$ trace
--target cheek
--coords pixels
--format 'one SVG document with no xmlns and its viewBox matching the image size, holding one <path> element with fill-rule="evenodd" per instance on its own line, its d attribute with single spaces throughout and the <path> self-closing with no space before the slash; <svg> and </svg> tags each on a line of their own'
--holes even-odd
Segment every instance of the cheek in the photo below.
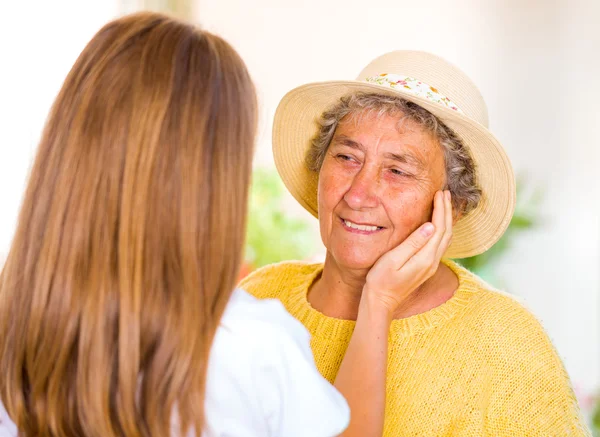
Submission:
<svg viewBox="0 0 600 437">
<path fill-rule="evenodd" d="M 318 203 L 319 225 L 321 237 L 323 244 L 328 247 L 329 238 L 332 228 L 333 212 L 343 196 L 343 190 L 340 186 L 339 181 L 331 171 L 324 165 L 319 175 L 318 190 L 317 189 L 318 199 Z"/>
<path fill-rule="evenodd" d="M 424 196 L 423 193 L 413 192 L 405 192 L 403 196 L 399 197 L 396 201 L 389 204 L 388 209 L 388 213 L 392 218 L 397 233 L 401 239 L 405 238 L 411 233 L 424 223 L 431 220 L 433 196 L 429 200 L 429 196 Z"/>
<path fill-rule="evenodd" d="M 319 175 L 318 190 L 319 215 L 321 215 L 321 211 L 325 214 L 331 213 L 335 207 L 343 197 L 345 192 L 344 185 L 344 179 L 334 172 L 327 166 L 324 165 Z"/>
</svg>

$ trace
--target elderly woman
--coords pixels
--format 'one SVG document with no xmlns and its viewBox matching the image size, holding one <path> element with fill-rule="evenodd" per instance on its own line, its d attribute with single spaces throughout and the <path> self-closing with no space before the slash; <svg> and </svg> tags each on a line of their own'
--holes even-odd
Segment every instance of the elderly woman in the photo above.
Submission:
<svg viewBox="0 0 600 437">
<path fill-rule="evenodd" d="M 396 51 L 373 60 L 354 81 L 339 81 L 304 85 L 291 91 L 282 100 L 275 116 L 273 138 L 275 161 L 281 177 L 294 197 L 319 220 L 322 239 L 327 251 L 324 264 L 288 262 L 262 268 L 244 280 L 240 286 L 259 298 L 277 298 L 311 332 L 313 353 L 320 372 L 346 396 L 353 412 L 350 427 L 344 435 L 369 436 L 587 436 L 569 380 L 559 357 L 539 322 L 511 297 L 494 290 L 459 265 L 447 260 L 483 253 L 499 239 L 510 222 L 515 206 L 515 186 L 512 168 L 499 141 L 489 132 L 486 105 L 476 87 L 464 73 L 437 56 L 420 52 Z"/>
</svg>

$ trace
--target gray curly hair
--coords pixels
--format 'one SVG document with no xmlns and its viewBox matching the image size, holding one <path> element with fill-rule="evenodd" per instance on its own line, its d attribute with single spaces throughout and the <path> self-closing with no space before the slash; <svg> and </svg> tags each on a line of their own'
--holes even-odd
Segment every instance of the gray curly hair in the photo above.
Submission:
<svg viewBox="0 0 600 437">
<path fill-rule="evenodd" d="M 479 204 L 481 197 L 481 191 L 477 184 L 475 165 L 471 156 L 460 138 L 449 128 L 430 112 L 414 103 L 401 98 L 379 94 L 369 93 L 358 93 L 343 97 L 336 105 L 323 113 L 319 121 L 320 127 L 319 131 L 313 139 L 306 157 L 306 164 L 310 170 L 319 173 L 330 143 L 341 120 L 348 115 L 374 113 L 379 117 L 385 115 L 400 115 L 400 122 L 407 120 L 413 121 L 437 139 L 444 152 L 447 178 L 447 187 L 452 195 L 452 201 L 454 210 L 464 215 L 471 211 Z"/>
</svg>

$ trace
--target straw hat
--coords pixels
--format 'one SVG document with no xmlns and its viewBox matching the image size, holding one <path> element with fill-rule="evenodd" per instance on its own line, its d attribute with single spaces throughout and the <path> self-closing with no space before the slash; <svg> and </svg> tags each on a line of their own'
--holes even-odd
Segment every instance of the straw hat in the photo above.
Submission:
<svg viewBox="0 0 600 437">
<path fill-rule="evenodd" d="M 368 64 L 354 81 L 332 81 L 306 84 L 286 93 L 275 112 L 273 134 L 273 150 L 276 167 L 287 188 L 300 204 L 317 218 L 318 214 L 317 190 L 318 174 L 308 170 L 305 164 L 305 157 L 312 139 L 320 129 L 317 122 L 323 112 L 338 103 L 341 97 L 358 92 L 377 93 L 402 97 L 426 109 L 436 116 L 459 136 L 470 152 L 476 166 L 477 182 L 482 191 L 482 198 L 478 206 L 457 222 L 453 231 L 453 241 L 446 254 L 450 258 L 463 258 L 483 253 L 499 240 L 508 226 L 514 211 L 516 196 L 514 174 L 509 160 L 501 144 L 488 129 L 488 117 L 486 105 L 479 91 L 473 83 L 463 72 L 440 57 L 428 53 L 416 51 L 395 51 L 380 56 Z"/>
</svg>

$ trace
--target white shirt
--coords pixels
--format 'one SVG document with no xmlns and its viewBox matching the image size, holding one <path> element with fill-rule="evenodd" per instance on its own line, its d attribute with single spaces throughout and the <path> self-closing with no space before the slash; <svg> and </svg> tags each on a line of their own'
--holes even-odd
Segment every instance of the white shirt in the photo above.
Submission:
<svg viewBox="0 0 600 437">
<path fill-rule="evenodd" d="M 349 425 L 350 411 L 344 398 L 316 369 L 309 343 L 309 334 L 301 324 L 285 311 L 281 303 L 275 300 L 259 300 L 240 289 L 235 289 L 216 333 L 209 360 L 205 401 L 205 412 L 206 422 L 203 437 L 330 437 L 339 435 Z M 0 403 L 0 437 L 17 437 L 17 431 Z"/>
</svg>

